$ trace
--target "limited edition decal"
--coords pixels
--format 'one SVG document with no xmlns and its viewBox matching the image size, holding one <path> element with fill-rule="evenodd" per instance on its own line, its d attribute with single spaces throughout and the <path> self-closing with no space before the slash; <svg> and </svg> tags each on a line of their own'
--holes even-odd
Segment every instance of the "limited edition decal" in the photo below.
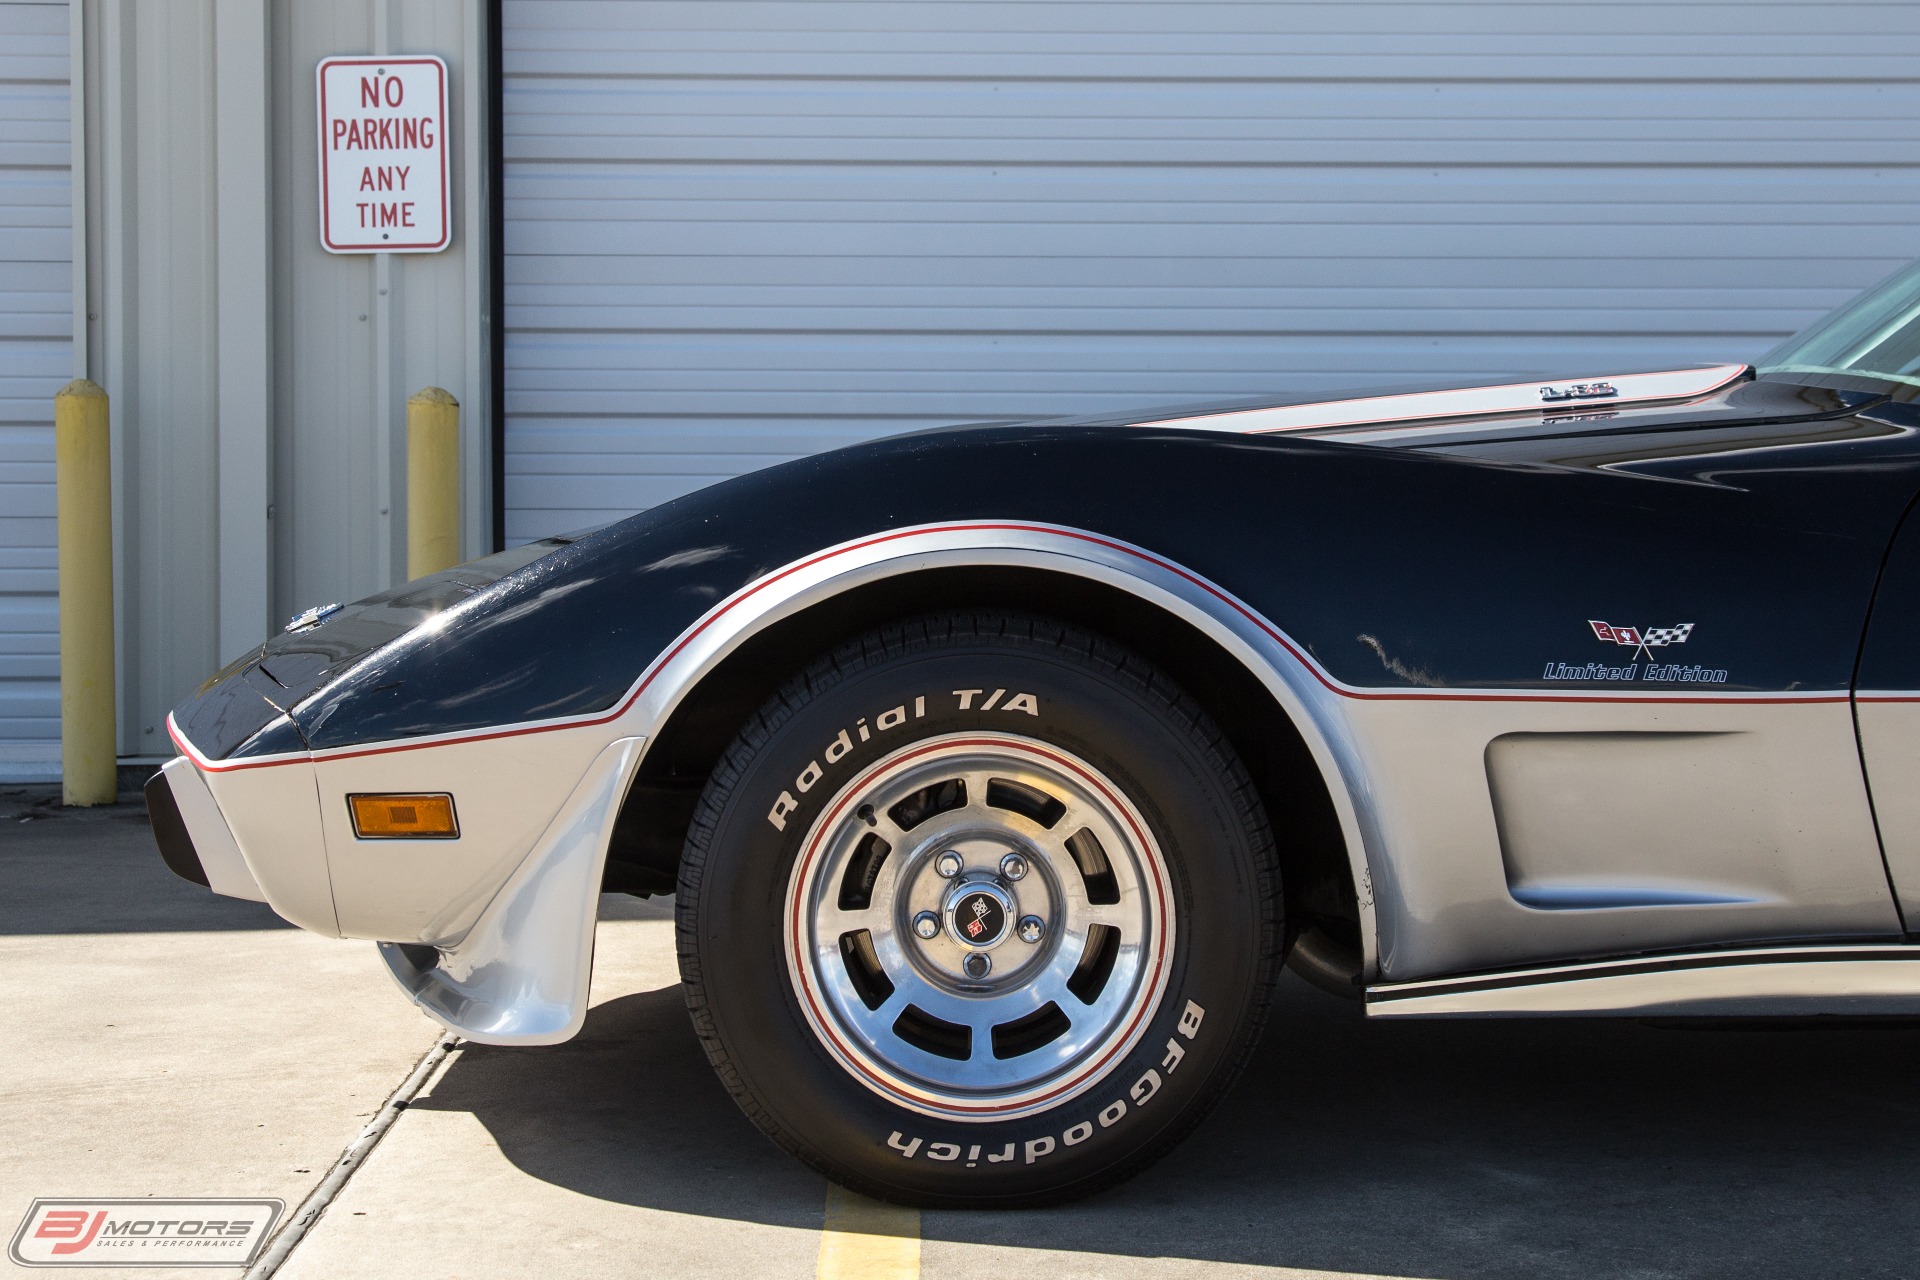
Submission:
<svg viewBox="0 0 1920 1280">
<path fill-rule="evenodd" d="M 1654 650 L 1687 643 L 1696 626 L 1691 621 L 1658 627 L 1621 626 L 1589 618 L 1588 627 L 1600 642 L 1633 649 L 1629 662 L 1619 665 L 1600 661 L 1581 663 L 1547 662 L 1542 679 L 1548 681 L 1580 681 L 1682 683 L 1724 683 L 1728 677 L 1728 670 L 1695 664 L 1665 663 L 1656 660 Z"/>
</svg>

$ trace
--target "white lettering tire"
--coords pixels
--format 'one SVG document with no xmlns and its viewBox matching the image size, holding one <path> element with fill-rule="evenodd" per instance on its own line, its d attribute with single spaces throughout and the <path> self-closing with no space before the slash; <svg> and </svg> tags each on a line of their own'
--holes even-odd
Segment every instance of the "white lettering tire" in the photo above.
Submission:
<svg viewBox="0 0 1920 1280">
<path fill-rule="evenodd" d="M 1031 1206 L 1085 1194 L 1133 1174 L 1185 1137 L 1233 1080 L 1255 1042 L 1274 978 L 1281 936 L 1280 882 L 1268 822 L 1244 769 L 1214 722 L 1163 674 L 1114 642 L 1024 614 L 960 613 L 900 623 L 840 648 L 790 681 L 742 730 L 707 784 L 685 848 L 677 898 L 680 965 L 696 1030 L 716 1070 L 746 1113 L 776 1141 L 836 1181 L 872 1195 L 931 1206 Z"/>
</svg>

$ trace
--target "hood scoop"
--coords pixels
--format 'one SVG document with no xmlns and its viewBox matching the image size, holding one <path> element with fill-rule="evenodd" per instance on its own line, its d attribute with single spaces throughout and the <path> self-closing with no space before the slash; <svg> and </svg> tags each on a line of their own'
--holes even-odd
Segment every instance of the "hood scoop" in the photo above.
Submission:
<svg viewBox="0 0 1920 1280">
<path fill-rule="evenodd" d="M 1563 412 L 1654 402 L 1687 400 L 1711 394 L 1748 375 L 1750 367 L 1741 363 L 1543 383 L 1534 382 L 1389 395 L 1215 413 L 1136 423 L 1139 427 L 1180 428 L 1255 434 L 1278 433 L 1401 422 L 1514 414 L 1532 411 Z"/>
</svg>

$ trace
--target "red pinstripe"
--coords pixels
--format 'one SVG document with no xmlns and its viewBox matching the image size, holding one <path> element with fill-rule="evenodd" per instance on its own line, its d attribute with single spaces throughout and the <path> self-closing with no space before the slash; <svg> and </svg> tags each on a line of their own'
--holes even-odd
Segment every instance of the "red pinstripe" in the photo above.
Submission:
<svg viewBox="0 0 1920 1280">
<path fill-rule="evenodd" d="M 1568 694 L 1455 690 L 1363 690 L 1337 684 L 1279 629 L 1214 584 L 1173 562 L 1136 547 L 1094 534 L 1035 523 L 1011 522 L 965 522 L 889 532 L 816 554 L 754 582 L 701 618 L 649 666 L 629 694 L 611 711 L 579 719 L 486 730 L 432 741 L 414 740 L 291 757 L 235 762 L 212 761 L 193 748 L 168 715 L 168 730 L 177 747 L 206 772 L 229 772 L 316 760 L 339 760 L 593 726 L 617 720 L 637 702 L 665 666 L 728 612 L 778 582 L 830 559 L 905 538 L 960 531 L 997 531 L 1035 533 L 1070 538 L 1131 556 L 1177 576 L 1228 606 L 1295 658 L 1321 685 L 1340 697 L 1361 701 L 1440 700 L 1487 702 L 1605 703 L 1683 705 L 1740 705 L 1780 703 L 1843 703 L 1850 699 L 1848 693 L 1727 696 Z M 1920 695 L 1861 699 L 1865 701 L 1920 701 Z"/>
</svg>

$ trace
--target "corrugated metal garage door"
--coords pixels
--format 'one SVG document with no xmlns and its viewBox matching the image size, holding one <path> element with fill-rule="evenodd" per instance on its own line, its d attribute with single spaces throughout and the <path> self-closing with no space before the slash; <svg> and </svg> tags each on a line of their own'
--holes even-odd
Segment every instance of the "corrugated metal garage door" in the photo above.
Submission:
<svg viewBox="0 0 1920 1280">
<path fill-rule="evenodd" d="M 71 215 L 67 3 L 0 3 L 0 777 L 15 780 L 58 778 L 59 722 L 52 396 L 71 374 Z"/>
<path fill-rule="evenodd" d="M 1039 2 L 605 3 L 511 0 L 505 5 L 507 531 L 511 542 L 624 514 L 740 471 L 874 435 L 954 420 L 1047 415 L 1434 377 L 1598 373 L 1675 361 L 1746 359 L 1919 251 L 1920 6 L 1821 2 L 1600 4 Z"/>
</svg>

